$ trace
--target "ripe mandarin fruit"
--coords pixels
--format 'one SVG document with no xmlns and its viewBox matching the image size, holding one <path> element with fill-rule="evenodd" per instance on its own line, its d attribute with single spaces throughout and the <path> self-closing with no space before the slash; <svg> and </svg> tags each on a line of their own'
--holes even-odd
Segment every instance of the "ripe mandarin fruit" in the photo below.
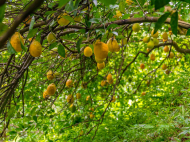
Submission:
<svg viewBox="0 0 190 142">
<path fill-rule="evenodd" d="M 167 40 L 168 39 L 168 35 L 165 31 L 162 36 L 163 39 Z"/>
<path fill-rule="evenodd" d="M 47 92 L 47 91 L 46 89 L 43 93 L 43 98 L 45 99 L 49 97 L 49 96 Z"/>
<path fill-rule="evenodd" d="M 158 45 L 159 44 L 159 40 L 155 38 L 153 38 L 154 46 Z"/>
<path fill-rule="evenodd" d="M 55 42 L 56 42 L 56 38 L 54 34 L 51 32 L 50 32 L 47 37 L 47 41 L 51 44 Z"/>
<path fill-rule="evenodd" d="M 69 78 L 66 82 L 66 86 L 68 87 L 72 87 L 72 80 L 70 79 Z"/>
<path fill-rule="evenodd" d="M 86 47 L 84 50 L 84 54 L 86 57 L 90 57 L 92 54 L 92 49 L 90 47 Z"/>
<path fill-rule="evenodd" d="M 81 94 L 79 93 L 77 93 L 76 96 L 77 99 L 80 99 L 81 98 Z"/>
<path fill-rule="evenodd" d="M 168 52 L 169 50 L 168 46 L 165 46 L 164 48 L 164 52 Z"/>
<path fill-rule="evenodd" d="M 89 101 L 91 99 L 90 95 L 86 97 L 86 101 Z"/>
<path fill-rule="evenodd" d="M 133 23 L 132 29 L 134 32 L 138 32 L 140 30 L 140 26 L 139 23 L 135 23 L 134 25 Z"/>
<path fill-rule="evenodd" d="M 89 108 L 90 111 L 94 111 L 94 108 Z"/>
<path fill-rule="evenodd" d="M 172 58 L 174 57 L 174 53 L 172 52 L 170 52 L 169 58 L 173 59 Z"/>
<path fill-rule="evenodd" d="M 147 50 L 148 53 L 150 50 L 150 48 L 145 49 Z"/>
<path fill-rule="evenodd" d="M 167 69 L 167 65 L 165 64 L 162 65 L 162 70 L 166 70 Z"/>
<path fill-rule="evenodd" d="M 154 42 L 152 40 L 147 43 L 147 47 L 151 49 L 152 48 L 154 47 Z"/>
<path fill-rule="evenodd" d="M 172 31 L 169 31 L 169 35 L 172 35 L 173 34 Z"/>
<path fill-rule="evenodd" d="M 117 52 L 121 49 L 120 48 L 118 44 L 116 39 L 114 38 L 110 38 L 107 43 L 109 51 L 112 52 Z"/>
<path fill-rule="evenodd" d="M 146 95 L 146 92 L 142 92 L 141 96 L 142 94 L 142 96 Z"/>
<path fill-rule="evenodd" d="M 19 32 L 15 32 L 11 38 L 10 42 L 12 46 L 15 50 L 17 52 L 23 51 L 22 50 L 21 45 L 21 41 L 23 45 L 24 44 L 24 40 L 22 36 L 21 36 Z"/>
<path fill-rule="evenodd" d="M 42 51 L 42 47 L 40 43 L 37 41 L 36 40 L 32 41 L 32 42 L 29 49 L 31 56 L 35 57 L 39 57 L 41 55 Z"/>
<path fill-rule="evenodd" d="M 96 58 L 99 59 L 105 59 L 108 55 L 108 48 L 107 44 L 104 43 L 99 40 L 97 40 L 94 45 L 94 53 Z"/>
<path fill-rule="evenodd" d="M 52 71 L 50 69 L 47 73 L 47 79 L 49 80 L 53 80 L 54 79 L 54 75 Z"/>
<path fill-rule="evenodd" d="M 116 101 L 116 97 L 114 96 L 113 95 L 111 102 L 115 102 Z"/>
<path fill-rule="evenodd" d="M 105 63 L 104 62 L 102 63 L 97 63 L 97 68 L 100 70 L 104 68 L 105 67 Z"/>
<path fill-rule="evenodd" d="M 98 59 L 96 56 L 95 58 L 96 62 L 98 63 L 102 63 L 106 60 L 104 59 Z"/>
<path fill-rule="evenodd" d="M 129 6 L 130 5 L 134 2 L 131 0 L 126 0 L 126 2 Z"/>
<path fill-rule="evenodd" d="M 143 40 L 144 43 L 148 43 L 150 41 L 150 37 L 144 37 Z"/>
<path fill-rule="evenodd" d="M 113 79 L 111 74 L 109 73 L 107 76 L 107 80 L 109 84 L 113 84 Z"/>
<path fill-rule="evenodd" d="M 69 24 L 71 22 L 63 17 L 68 15 L 66 14 L 68 13 L 64 13 L 64 14 L 59 15 L 57 19 L 58 24 L 62 26 L 65 26 Z"/>
<path fill-rule="evenodd" d="M 93 119 L 95 117 L 94 114 L 90 113 L 90 119 Z"/>
<path fill-rule="evenodd" d="M 154 28 L 151 33 L 151 36 L 154 38 L 158 38 L 158 30 L 154 35 Z"/>
<path fill-rule="evenodd" d="M 142 62 L 140 65 L 141 70 L 142 69 L 146 68 L 145 67 L 145 66 Z"/>
<path fill-rule="evenodd" d="M 54 95 L 56 91 L 56 87 L 54 83 L 52 83 L 47 87 L 47 91 L 48 95 L 52 96 L 53 95 Z"/>
<path fill-rule="evenodd" d="M 155 59 L 155 55 L 153 54 L 152 55 L 151 53 L 150 58 L 153 62 Z"/>
<path fill-rule="evenodd" d="M 106 81 L 104 79 L 103 81 L 102 79 L 101 84 L 102 87 L 106 85 Z"/>
<path fill-rule="evenodd" d="M 71 104 L 74 102 L 74 98 L 73 95 L 68 95 L 67 97 L 67 101 L 70 105 Z"/>
<path fill-rule="evenodd" d="M 120 40 L 122 46 L 127 44 L 127 40 L 125 38 L 123 39 Z"/>
</svg>

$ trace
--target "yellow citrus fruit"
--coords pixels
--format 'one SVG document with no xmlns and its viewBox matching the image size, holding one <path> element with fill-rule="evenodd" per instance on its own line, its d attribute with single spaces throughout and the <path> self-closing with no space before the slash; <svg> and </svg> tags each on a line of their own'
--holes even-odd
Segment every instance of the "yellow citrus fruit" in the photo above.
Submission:
<svg viewBox="0 0 190 142">
<path fill-rule="evenodd" d="M 111 102 L 115 102 L 116 101 L 116 97 L 114 96 L 113 95 Z"/>
<path fill-rule="evenodd" d="M 135 23 L 134 25 L 133 23 L 132 29 L 134 32 L 138 32 L 140 30 L 140 26 L 139 23 Z"/>
<path fill-rule="evenodd" d="M 47 41 L 51 44 L 55 42 L 56 42 L 56 38 L 54 34 L 51 32 L 50 32 L 47 37 Z"/>
<path fill-rule="evenodd" d="M 111 74 L 109 73 L 107 76 L 107 80 L 109 84 L 113 84 L 113 79 Z"/>
<path fill-rule="evenodd" d="M 77 99 L 80 99 L 81 98 L 81 94 L 79 93 L 77 93 L 76 96 Z"/>
<path fill-rule="evenodd" d="M 151 49 L 152 48 L 154 47 L 154 42 L 152 40 L 147 43 L 147 47 Z"/>
<path fill-rule="evenodd" d="M 129 6 L 130 5 L 134 2 L 131 0 L 126 0 L 126 2 Z"/>
<path fill-rule="evenodd" d="M 84 50 L 84 54 L 86 57 L 90 57 L 92 54 L 92 49 L 90 47 L 86 47 Z"/>
<path fill-rule="evenodd" d="M 54 79 L 54 75 L 52 71 L 50 69 L 47 73 L 47 79 L 49 80 L 53 80 Z"/>
<path fill-rule="evenodd" d="M 94 108 L 89 108 L 90 111 L 94 111 Z"/>
<path fill-rule="evenodd" d="M 98 59 L 96 56 L 95 58 L 96 62 L 98 63 L 102 63 L 106 60 L 104 59 Z"/>
<path fill-rule="evenodd" d="M 70 79 L 69 78 L 66 82 L 66 86 L 68 87 L 72 87 L 73 83 L 72 85 L 72 80 Z"/>
<path fill-rule="evenodd" d="M 94 53 L 97 59 L 105 59 L 108 55 L 108 48 L 107 44 L 104 43 L 99 40 L 97 40 L 94 45 Z"/>
<path fill-rule="evenodd" d="M 150 37 L 144 37 L 143 40 L 144 43 L 148 43 L 150 41 Z"/>
<path fill-rule="evenodd" d="M 146 95 L 146 92 L 142 92 L 141 96 L 142 94 L 142 96 Z"/>
<path fill-rule="evenodd" d="M 174 57 L 174 53 L 172 52 L 170 52 L 169 58 L 173 58 Z"/>
<path fill-rule="evenodd" d="M 172 35 L 173 34 L 172 31 L 169 31 L 169 35 Z"/>
<path fill-rule="evenodd" d="M 127 44 L 127 40 L 125 38 L 120 40 L 122 46 L 123 46 Z"/>
<path fill-rule="evenodd" d="M 93 119 L 95 117 L 94 114 L 91 113 L 90 115 L 90 119 Z"/>
<path fill-rule="evenodd" d="M 168 46 L 165 46 L 164 48 L 164 52 L 168 52 L 169 50 Z"/>
<path fill-rule="evenodd" d="M 21 45 L 21 41 L 23 45 L 24 44 L 24 40 L 22 36 L 21 36 L 19 32 L 15 32 L 11 38 L 10 42 L 12 46 L 15 50 L 17 52 L 23 51 L 22 50 Z"/>
<path fill-rule="evenodd" d="M 97 68 L 100 70 L 104 68 L 105 67 L 105 63 L 104 62 L 102 63 L 97 63 Z"/>
<path fill-rule="evenodd" d="M 151 36 L 154 38 L 158 38 L 158 30 L 154 35 L 154 28 L 151 33 Z"/>
<path fill-rule="evenodd" d="M 47 87 L 47 91 L 48 95 L 52 96 L 53 95 L 54 95 L 56 91 L 56 87 L 54 83 L 52 83 Z"/>
<path fill-rule="evenodd" d="M 158 45 L 159 44 L 159 40 L 155 38 L 153 38 L 154 46 Z"/>
<path fill-rule="evenodd" d="M 162 70 L 166 70 L 167 69 L 167 65 L 165 64 L 162 65 Z"/>
<path fill-rule="evenodd" d="M 36 40 L 32 41 L 32 42 L 29 49 L 31 56 L 35 57 L 39 57 L 41 55 L 42 51 L 42 47 L 40 43 L 37 41 Z"/>
<path fill-rule="evenodd" d="M 112 52 L 117 52 L 121 49 L 120 48 L 118 44 L 116 39 L 114 38 L 110 38 L 107 43 L 109 51 Z"/>
<path fill-rule="evenodd" d="M 49 97 L 49 96 L 47 92 L 47 91 L 46 89 L 43 93 L 43 98 L 45 99 Z"/>
<path fill-rule="evenodd" d="M 71 22 L 63 17 L 63 16 L 67 16 L 67 13 L 65 13 L 60 15 L 59 15 L 57 19 L 58 24 L 62 26 L 65 26 L 69 24 Z"/>
<path fill-rule="evenodd" d="M 146 68 L 145 67 L 145 66 L 142 62 L 140 65 L 141 70 L 142 69 Z"/>
<path fill-rule="evenodd" d="M 106 85 L 106 81 L 104 79 L 103 81 L 102 79 L 101 84 L 102 87 Z"/>
<path fill-rule="evenodd" d="M 68 95 L 67 97 L 67 101 L 70 105 L 71 104 L 74 102 L 74 98 L 73 95 Z"/>
<path fill-rule="evenodd" d="M 91 99 L 90 95 L 86 97 L 86 101 L 89 101 Z"/>
<path fill-rule="evenodd" d="M 163 39 L 167 40 L 168 39 L 168 35 L 165 31 L 162 36 Z"/>
<path fill-rule="evenodd" d="M 145 49 L 147 50 L 148 53 L 150 50 L 150 48 Z"/>
<path fill-rule="evenodd" d="M 152 55 L 151 53 L 150 58 L 153 62 L 155 59 L 155 55 L 153 54 Z"/>
</svg>

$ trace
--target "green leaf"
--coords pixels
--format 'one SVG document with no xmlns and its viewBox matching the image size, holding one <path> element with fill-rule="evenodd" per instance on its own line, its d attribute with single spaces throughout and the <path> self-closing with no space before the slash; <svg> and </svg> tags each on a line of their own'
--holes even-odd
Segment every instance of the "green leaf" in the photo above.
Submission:
<svg viewBox="0 0 190 142">
<path fill-rule="evenodd" d="M 89 28 L 91 25 L 91 21 L 90 23 L 86 14 L 85 20 L 86 26 Z"/>
<path fill-rule="evenodd" d="M 15 131 L 9 131 L 11 132 L 7 132 L 11 135 L 17 134 L 17 132 Z"/>
<path fill-rule="evenodd" d="M 122 2 L 122 0 L 119 4 L 119 9 L 121 12 L 125 12 L 125 2 Z"/>
<path fill-rule="evenodd" d="M 112 24 L 108 26 L 107 29 L 108 30 L 111 28 L 115 28 L 119 26 L 120 25 L 114 24 Z"/>
<path fill-rule="evenodd" d="M 45 12 L 45 15 L 49 15 L 55 13 L 57 11 L 49 11 Z"/>
<path fill-rule="evenodd" d="M 155 10 L 156 10 L 168 4 L 169 4 L 170 0 L 155 0 Z"/>
<path fill-rule="evenodd" d="M 151 5 L 154 5 L 155 4 L 155 0 L 151 0 Z"/>
<path fill-rule="evenodd" d="M 99 0 L 107 6 L 111 5 L 109 4 L 114 5 L 115 4 L 117 0 Z"/>
<path fill-rule="evenodd" d="M 20 41 L 22 50 L 27 51 L 27 48 L 25 47 L 21 41 L 20 35 L 19 37 Z"/>
<path fill-rule="evenodd" d="M 37 123 L 37 116 L 33 116 L 33 120 Z"/>
<path fill-rule="evenodd" d="M 4 34 L 7 30 L 8 28 L 8 26 L 3 23 L 0 23 L 0 36 Z"/>
<path fill-rule="evenodd" d="M 3 20 L 6 7 L 6 4 L 5 4 L 1 6 L 0 9 L 0 24 Z"/>
<path fill-rule="evenodd" d="M 160 29 L 170 14 L 171 13 L 167 12 L 161 16 L 155 24 L 155 29 L 154 27 L 155 31 L 154 29 L 154 35 L 158 30 L 159 29 Z"/>
<path fill-rule="evenodd" d="M 177 36 L 177 32 L 178 20 L 178 13 L 176 10 L 176 12 L 172 14 L 170 23 L 172 31 L 173 34 Z"/>
<path fill-rule="evenodd" d="M 58 43 L 56 42 L 54 43 L 53 43 L 49 46 L 49 50 L 50 50 L 57 46 Z"/>
<path fill-rule="evenodd" d="M 41 38 L 41 33 L 44 31 L 42 30 L 39 32 L 38 33 L 35 39 L 36 41 L 40 42 Z"/>
<path fill-rule="evenodd" d="M 33 16 L 30 23 L 29 30 L 29 31 L 32 30 L 35 22 L 35 17 Z"/>
<path fill-rule="evenodd" d="M 94 23 L 98 23 L 102 20 L 99 18 L 93 18 L 89 20 L 89 22 Z"/>
<path fill-rule="evenodd" d="M 184 2 L 190 3 L 190 0 L 180 0 Z"/>
<path fill-rule="evenodd" d="M 83 38 L 80 38 L 77 42 L 76 46 L 78 51 L 79 53 L 80 51 L 80 46 L 82 42 Z"/>
<path fill-rule="evenodd" d="M 60 0 L 59 3 L 59 7 L 61 7 L 65 5 L 69 0 Z"/>
<path fill-rule="evenodd" d="M 70 11 L 74 10 L 73 1 L 74 0 L 70 0 L 68 4 L 66 5 L 65 9 L 66 11 Z"/>
<path fill-rule="evenodd" d="M 187 34 L 187 36 L 190 35 L 190 29 L 188 29 L 186 36 Z"/>
<path fill-rule="evenodd" d="M 58 48 L 58 52 L 60 56 L 65 57 L 65 48 L 61 45 L 63 44 L 59 44 Z"/>
<path fill-rule="evenodd" d="M 38 28 L 36 28 L 31 30 L 30 30 L 27 37 L 28 38 L 34 37 L 38 31 Z"/>
<path fill-rule="evenodd" d="M 138 0 L 138 2 L 139 2 L 142 7 L 146 1 L 147 0 Z"/>
<path fill-rule="evenodd" d="M 8 52 L 11 54 L 15 54 L 16 52 L 14 48 L 12 46 L 9 40 L 7 43 Z"/>
<path fill-rule="evenodd" d="M 13 108 L 12 106 L 7 115 L 7 119 L 11 119 L 9 118 L 13 117 L 16 107 L 14 106 Z"/>
<path fill-rule="evenodd" d="M 61 16 L 64 18 L 70 21 L 70 22 L 74 22 L 74 19 L 72 17 L 68 16 Z"/>
</svg>

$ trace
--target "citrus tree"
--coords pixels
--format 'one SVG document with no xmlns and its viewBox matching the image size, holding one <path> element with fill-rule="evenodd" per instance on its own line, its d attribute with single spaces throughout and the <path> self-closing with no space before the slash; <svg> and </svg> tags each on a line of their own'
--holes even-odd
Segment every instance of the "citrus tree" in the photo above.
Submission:
<svg viewBox="0 0 190 142">
<path fill-rule="evenodd" d="M 189 0 L 74 0 L 1 0 L 0 5 L 0 124 L 0 138 L 5 141 L 61 141 L 106 141 L 184 141 L 189 138 L 189 82 L 189 39 L 190 31 Z"/>
</svg>

